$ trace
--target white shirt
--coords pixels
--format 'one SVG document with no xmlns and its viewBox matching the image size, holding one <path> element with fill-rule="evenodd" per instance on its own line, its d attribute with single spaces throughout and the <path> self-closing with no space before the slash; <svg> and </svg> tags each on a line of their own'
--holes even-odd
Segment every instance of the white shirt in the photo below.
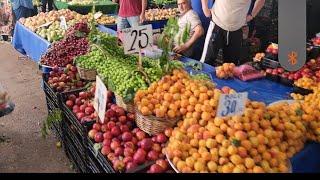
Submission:
<svg viewBox="0 0 320 180">
<path fill-rule="evenodd" d="M 246 17 L 250 7 L 251 0 L 216 0 L 212 9 L 212 19 L 214 23 L 223 29 L 227 31 L 234 31 L 238 30 L 243 27 L 246 23 Z"/>
<path fill-rule="evenodd" d="M 200 19 L 198 15 L 195 11 L 191 10 L 190 10 L 187 12 L 178 19 L 179 33 L 175 36 L 180 38 L 188 24 L 190 24 L 190 30 L 189 37 L 187 40 L 187 41 L 193 36 L 195 29 L 198 25 L 202 25 Z M 189 56 L 192 54 L 193 45 L 188 51 L 184 53 L 184 55 Z M 175 44 L 178 44 L 177 40 L 176 39 Z"/>
</svg>

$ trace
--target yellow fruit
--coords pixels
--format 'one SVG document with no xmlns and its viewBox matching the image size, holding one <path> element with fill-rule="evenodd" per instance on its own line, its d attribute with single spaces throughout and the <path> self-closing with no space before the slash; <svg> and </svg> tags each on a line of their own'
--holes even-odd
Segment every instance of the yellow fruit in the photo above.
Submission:
<svg viewBox="0 0 320 180">
<path fill-rule="evenodd" d="M 217 171 L 218 165 L 217 166 L 216 162 L 210 161 L 207 163 L 207 166 L 210 172 L 212 173 Z"/>
</svg>

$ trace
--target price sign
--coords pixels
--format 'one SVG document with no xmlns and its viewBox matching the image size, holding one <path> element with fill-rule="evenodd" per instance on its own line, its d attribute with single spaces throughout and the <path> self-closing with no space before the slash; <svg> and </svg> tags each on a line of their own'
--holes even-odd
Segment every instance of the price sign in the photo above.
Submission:
<svg viewBox="0 0 320 180">
<path fill-rule="evenodd" d="M 245 93 L 229 94 L 224 94 L 220 96 L 218 108 L 217 117 L 222 117 L 231 116 L 239 114 L 242 114 L 245 108 L 245 101 L 247 100 L 248 94 L 247 92 L 243 92 Z"/>
<path fill-rule="evenodd" d="M 67 28 L 67 23 L 65 18 L 66 17 L 62 16 L 60 18 L 60 28 L 65 29 L 63 30 L 67 30 L 68 26 Z"/>
<path fill-rule="evenodd" d="M 153 42 L 152 30 L 152 26 L 150 25 L 146 25 L 142 26 L 139 26 L 122 30 L 124 39 L 124 46 L 125 54 L 129 54 L 138 53 L 141 49 L 150 48 Z"/>
<path fill-rule="evenodd" d="M 96 76 L 96 88 L 94 102 L 94 107 L 97 112 L 98 112 L 98 116 L 100 120 L 101 123 L 104 123 L 105 113 L 107 101 L 107 89 L 103 82 L 99 77 L 100 76 Z"/>
</svg>

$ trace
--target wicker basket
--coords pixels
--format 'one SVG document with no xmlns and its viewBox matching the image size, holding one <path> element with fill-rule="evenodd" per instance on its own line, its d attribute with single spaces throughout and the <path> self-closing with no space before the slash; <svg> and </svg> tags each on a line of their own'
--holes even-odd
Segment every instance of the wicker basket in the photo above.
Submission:
<svg viewBox="0 0 320 180">
<path fill-rule="evenodd" d="M 85 69 L 78 66 L 77 67 L 81 80 L 82 79 L 91 81 L 96 80 L 96 76 L 97 74 L 96 70 L 92 69 L 94 70 Z"/>
<path fill-rule="evenodd" d="M 163 118 L 158 118 L 154 116 L 146 116 L 142 115 L 138 109 L 135 110 L 136 118 L 136 123 L 139 128 L 150 135 L 154 135 L 155 134 L 164 132 L 166 128 L 173 127 L 177 124 L 176 123 L 182 118 L 169 119 Z"/>
<path fill-rule="evenodd" d="M 127 103 L 125 103 L 122 97 L 116 94 L 115 93 L 116 103 L 117 105 L 123 108 L 128 112 L 133 113 L 135 112 L 135 107 L 133 102 Z"/>
</svg>

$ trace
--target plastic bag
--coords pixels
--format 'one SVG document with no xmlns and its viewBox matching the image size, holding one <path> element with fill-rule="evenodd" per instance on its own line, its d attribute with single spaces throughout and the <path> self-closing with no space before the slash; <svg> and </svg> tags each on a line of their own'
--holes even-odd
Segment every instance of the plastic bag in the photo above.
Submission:
<svg viewBox="0 0 320 180">
<path fill-rule="evenodd" d="M 0 117 L 1 117 L 8 114 L 13 111 L 14 107 L 14 105 L 10 100 L 10 98 L 8 94 L 1 85 L 0 83 Z"/>
<path fill-rule="evenodd" d="M 234 68 L 234 76 L 238 78 L 243 81 L 255 80 L 256 79 L 263 78 L 264 76 L 265 75 L 261 72 L 252 67 L 252 66 L 246 64 L 238 67 Z"/>
</svg>

